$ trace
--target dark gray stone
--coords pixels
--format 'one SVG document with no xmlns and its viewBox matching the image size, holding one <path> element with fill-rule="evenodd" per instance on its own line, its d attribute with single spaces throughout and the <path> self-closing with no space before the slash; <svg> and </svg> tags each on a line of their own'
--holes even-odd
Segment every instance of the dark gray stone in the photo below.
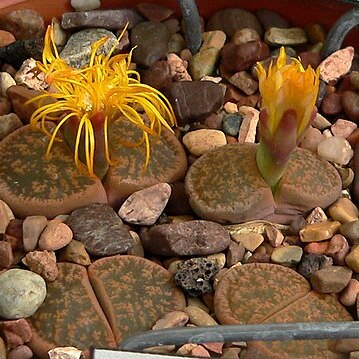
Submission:
<svg viewBox="0 0 359 359">
<path fill-rule="evenodd" d="M 162 89 L 162 91 L 169 100 L 174 110 L 179 125 L 183 126 L 184 125 L 194 121 L 203 119 L 210 114 L 218 110 L 222 106 L 224 95 L 221 86 L 211 81 L 183 81 L 179 82 L 176 82 L 167 87 Z"/>
<path fill-rule="evenodd" d="M 208 259 L 204 258 L 195 258 L 184 261 L 180 264 L 178 269 L 175 273 L 174 276 L 176 284 L 182 288 L 185 292 L 194 297 L 199 296 L 205 293 L 212 291 L 212 287 L 210 281 L 213 276 L 218 273 L 219 267 L 212 261 Z"/>
<path fill-rule="evenodd" d="M 130 38 L 132 47 L 137 46 L 133 53 L 133 61 L 137 64 L 144 67 L 148 67 L 152 65 L 157 61 L 166 56 L 170 39 L 172 35 L 166 26 L 162 23 L 150 21 L 140 22 L 132 31 Z"/>
<path fill-rule="evenodd" d="M 256 13 L 257 17 L 261 23 L 265 30 L 267 30 L 271 28 L 271 27 L 282 28 L 288 28 L 290 27 L 290 23 L 278 13 L 270 10 L 268 9 L 260 9 L 256 11 Z"/>
<path fill-rule="evenodd" d="M 116 30 L 124 28 L 127 22 L 129 23 L 128 28 L 129 30 L 133 28 L 136 24 L 144 20 L 144 19 L 136 10 L 132 9 L 118 9 L 116 10 L 109 9 L 105 10 L 98 10 L 63 13 L 62 18 L 61 26 L 65 29 L 92 28 L 104 28 L 110 30 Z"/>
<path fill-rule="evenodd" d="M 318 254 L 308 253 L 310 254 L 305 254 L 302 258 L 302 259 L 297 268 L 298 273 L 299 273 L 305 277 L 308 278 L 316 271 L 333 264 L 333 260 L 329 257 L 322 254 Z"/>
<path fill-rule="evenodd" d="M 226 249 L 229 245 L 230 241 L 230 237 L 227 231 L 219 224 L 214 222 L 202 220 L 194 220 L 186 222 L 165 224 L 154 226 L 147 230 L 142 230 L 141 235 L 142 243 L 145 249 L 154 254 L 165 256 L 205 255 L 218 253 Z"/>
<path fill-rule="evenodd" d="M 126 252 L 130 248 L 134 245 L 133 240 L 128 230 L 123 224 L 121 219 L 111 207 L 105 204 L 96 203 L 73 211 L 66 222 L 74 233 L 74 238 L 84 244 L 86 249 L 90 254 L 98 256 L 108 256 Z"/>
</svg>

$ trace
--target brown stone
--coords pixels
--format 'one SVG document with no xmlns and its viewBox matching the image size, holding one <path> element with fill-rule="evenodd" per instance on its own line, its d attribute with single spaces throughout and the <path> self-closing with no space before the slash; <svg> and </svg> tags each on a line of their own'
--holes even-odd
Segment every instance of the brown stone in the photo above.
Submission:
<svg viewBox="0 0 359 359">
<path fill-rule="evenodd" d="M 30 341 L 32 336 L 31 328 L 28 323 L 25 319 L 19 319 L 15 320 L 7 321 L 0 322 L 0 328 L 8 349 L 12 349 L 24 344 Z"/>
<path fill-rule="evenodd" d="M 348 284 L 351 278 L 352 274 L 352 270 L 346 267 L 338 266 L 329 266 L 316 271 L 311 275 L 310 280 L 313 289 L 320 293 L 338 293 L 342 291 Z"/>
<path fill-rule="evenodd" d="M 12 43 L 16 40 L 14 36 L 11 32 L 3 30 L 0 30 L 0 47 L 6 46 Z"/>
<path fill-rule="evenodd" d="M 145 3 L 141 3 L 137 5 L 137 8 L 142 15 L 146 18 L 151 21 L 156 21 L 161 22 L 169 18 L 174 12 L 173 10 L 156 4 Z"/>
<path fill-rule="evenodd" d="M 359 120 L 359 95 L 357 92 L 351 91 L 345 91 L 342 95 L 342 99 L 341 101 L 343 108 L 349 119 L 357 123 Z"/>
<path fill-rule="evenodd" d="M 70 243 L 73 237 L 73 234 L 69 226 L 62 222 L 56 221 L 58 220 L 54 220 L 49 222 L 41 234 L 39 240 L 38 245 L 40 250 L 56 251 L 57 250 L 64 247 Z"/>
<path fill-rule="evenodd" d="M 339 113 L 342 109 L 341 99 L 341 95 L 337 93 L 333 92 L 326 95 L 324 97 L 321 104 L 321 109 L 324 115 L 335 115 Z"/>
<path fill-rule="evenodd" d="M 33 354 L 32 350 L 27 346 L 25 345 L 21 345 L 11 350 L 8 354 L 8 359 L 29 359 L 33 358 Z"/>
<path fill-rule="evenodd" d="M 83 243 L 74 239 L 68 244 L 68 245 L 59 252 L 59 260 L 61 261 L 74 263 L 86 266 L 91 264 L 91 260 L 87 252 Z"/>
<path fill-rule="evenodd" d="M 170 67 L 167 61 L 161 60 L 156 62 L 152 65 L 146 70 L 144 72 L 141 78 L 142 82 L 151 86 L 157 89 L 161 89 L 161 88 L 170 86 L 172 82 L 172 78 L 171 74 Z"/>
<path fill-rule="evenodd" d="M 30 252 L 36 249 L 40 236 L 47 224 L 47 218 L 44 216 L 29 216 L 24 219 L 23 224 L 23 244 L 25 252 Z"/>
<path fill-rule="evenodd" d="M 27 254 L 23 260 L 24 264 L 29 267 L 30 270 L 40 275 L 44 278 L 46 282 L 51 282 L 55 281 L 59 274 L 58 268 L 56 264 L 56 256 L 54 252 L 46 250 L 42 250 L 40 251 L 35 251 L 27 253 Z"/>
<path fill-rule="evenodd" d="M 11 244 L 5 241 L 0 241 L 0 269 L 4 269 L 9 268 L 12 264 L 14 260 Z"/>
</svg>

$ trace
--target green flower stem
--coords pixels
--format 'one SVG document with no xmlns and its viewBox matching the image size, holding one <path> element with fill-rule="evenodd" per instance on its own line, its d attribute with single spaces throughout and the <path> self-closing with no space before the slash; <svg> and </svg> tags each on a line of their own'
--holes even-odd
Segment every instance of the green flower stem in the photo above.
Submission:
<svg viewBox="0 0 359 359">
<path fill-rule="evenodd" d="M 258 169 L 261 175 L 266 182 L 270 187 L 273 193 L 275 193 L 279 182 L 285 171 L 291 152 L 283 156 L 283 152 L 279 157 L 262 141 L 260 141 L 257 148 L 256 155 L 256 160 Z"/>
</svg>

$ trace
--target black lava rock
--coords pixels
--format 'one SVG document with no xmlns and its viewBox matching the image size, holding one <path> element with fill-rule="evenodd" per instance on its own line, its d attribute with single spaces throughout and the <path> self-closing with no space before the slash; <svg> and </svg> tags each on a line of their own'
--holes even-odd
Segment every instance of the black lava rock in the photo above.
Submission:
<svg viewBox="0 0 359 359">
<path fill-rule="evenodd" d="M 308 278 L 316 271 L 333 264 L 333 259 L 322 254 L 316 254 L 310 253 L 303 256 L 302 259 L 297 268 L 297 271 L 302 275 L 307 278 Z"/>
</svg>

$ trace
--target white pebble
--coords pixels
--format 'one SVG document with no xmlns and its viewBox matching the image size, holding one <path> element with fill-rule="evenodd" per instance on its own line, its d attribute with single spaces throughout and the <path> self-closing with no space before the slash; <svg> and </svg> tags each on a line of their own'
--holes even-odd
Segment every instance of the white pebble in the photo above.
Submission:
<svg viewBox="0 0 359 359">
<path fill-rule="evenodd" d="M 347 165 L 353 156 L 354 152 L 351 146 L 347 140 L 342 137 L 331 136 L 333 137 L 326 138 L 318 144 L 317 151 L 318 155 L 327 160 L 341 165 Z"/>
<path fill-rule="evenodd" d="M 14 79 L 9 73 L 5 72 L 0 72 L 0 96 L 6 98 L 7 98 L 7 92 L 8 88 L 14 85 L 16 85 L 16 83 Z"/>
</svg>

